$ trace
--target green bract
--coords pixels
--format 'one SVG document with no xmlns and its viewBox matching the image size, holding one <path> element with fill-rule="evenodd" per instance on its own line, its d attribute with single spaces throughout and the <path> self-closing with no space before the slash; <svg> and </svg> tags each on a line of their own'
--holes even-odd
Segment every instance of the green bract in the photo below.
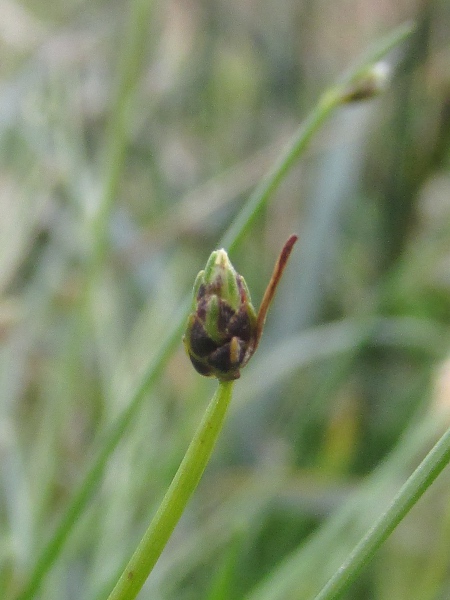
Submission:
<svg viewBox="0 0 450 600">
<path fill-rule="evenodd" d="M 257 317 L 251 302 L 249 291 L 243 277 L 237 273 L 231 263 L 225 250 L 221 249 L 213 252 L 208 260 L 205 269 L 198 274 L 194 287 L 193 311 L 189 316 L 186 332 L 183 340 L 189 356 L 196 370 L 203 375 L 216 377 L 220 380 L 233 380 L 239 378 L 241 368 L 245 366 L 253 353 L 257 342 Z"/>
</svg>

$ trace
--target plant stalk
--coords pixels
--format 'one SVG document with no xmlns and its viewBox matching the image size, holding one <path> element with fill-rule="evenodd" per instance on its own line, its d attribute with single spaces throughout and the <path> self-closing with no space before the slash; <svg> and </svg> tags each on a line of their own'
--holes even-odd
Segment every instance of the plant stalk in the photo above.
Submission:
<svg viewBox="0 0 450 600">
<path fill-rule="evenodd" d="M 221 381 L 190 444 L 177 472 L 162 502 L 137 548 L 107 600 L 133 600 L 138 594 L 161 553 L 176 525 L 190 497 L 197 486 L 210 457 L 216 441 L 223 424 L 225 416 L 232 395 L 233 381 Z"/>
<path fill-rule="evenodd" d="M 400 522 L 426 491 L 450 461 L 450 428 L 439 440 L 402 487 L 387 509 L 355 547 L 346 560 L 317 595 L 314 600 L 335 600 L 345 591 L 356 578 L 360 571 L 389 536 Z"/>
</svg>

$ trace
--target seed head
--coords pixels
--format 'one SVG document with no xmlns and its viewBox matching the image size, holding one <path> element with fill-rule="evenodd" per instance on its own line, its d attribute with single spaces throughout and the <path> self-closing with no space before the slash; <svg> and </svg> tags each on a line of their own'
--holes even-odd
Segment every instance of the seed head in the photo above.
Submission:
<svg viewBox="0 0 450 600">
<path fill-rule="evenodd" d="M 279 258 L 257 315 L 251 301 L 249 290 L 243 277 L 236 272 L 224 249 L 214 251 L 208 260 L 204 270 L 200 271 L 194 285 L 192 312 L 189 316 L 186 330 L 183 340 L 186 350 L 195 369 L 201 374 L 207 376 L 214 376 L 223 381 L 240 378 L 240 369 L 245 366 L 253 354 L 259 342 L 268 308 L 297 236 L 291 236 L 285 245 Z"/>
<path fill-rule="evenodd" d="M 256 314 L 251 302 L 249 291 L 243 277 L 237 273 L 231 263 L 225 250 L 221 249 L 212 253 L 204 270 L 198 274 L 194 287 L 194 302 L 193 311 L 189 317 L 186 332 L 183 340 L 191 361 L 198 372 L 207 376 L 214 376 L 221 380 L 232 380 L 240 377 L 240 369 L 249 361 L 256 334 Z"/>
</svg>

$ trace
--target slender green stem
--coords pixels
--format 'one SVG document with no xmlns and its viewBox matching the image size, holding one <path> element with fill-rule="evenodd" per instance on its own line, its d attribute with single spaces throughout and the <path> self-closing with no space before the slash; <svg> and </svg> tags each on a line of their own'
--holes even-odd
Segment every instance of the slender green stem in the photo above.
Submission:
<svg viewBox="0 0 450 600">
<path fill-rule="evenodd" d="M 447 465 L 450 461 L 450 428 L 439 440 L 402 487 L 388 508 L 356 546 L 346 560 L 330 579 L 314 600 L 335 600 L 344 592 L 355 579 L 361 570 L 409 511 Z"/>
<path fill-rule="evenodd" d="M 164 498 L 150 525 L 110 595 L 108 600 L 132 600 L 136 597 L 161 553 L 180 517 L 188 501 L 196 487 L 207 464 L 222 426 L 224 419 L 232 394 L 233 382 L 220 382 L 216 391 L 191 442 L 180 466 Z"/>
<path fill-rule="evenodd" d="M 273 194 L 289 170 L 305 149 L 313 135 L 332 112 L 341 103 L 341 95 L 334 93 L 335 87 L 326 93 L 319 101 L 315 108 L 296 133 L 266 176 L 254 190 L 245 206 L 237 216 L 222 238 L 219 245 L 231 251 L 235 249 L 265 206 L 269 197 Z"/>
<path fill-rule="evenodd" d="M 328 89 L 321 97 L 313 110 L 288 143 L 271 169 L 251 195 L 248 201 L 227 230 L 219 244 L 230 251 L 234 250 L 261 212 L 266 204 L 268 199 L 275 191 L 289 170 L 306 148 L 314 134 L 338 106 L 345 101 L 348 95 L 349 86 L 356 84 L 360 78 L 364 78 L 369 68 L 382 59 L 385 55 L 408 37 L 413 32 L 413 25 L 408 23 L 402 25 L 380 41 L 357 66 L 349 71 L 340 82 Z"/>
<path fill-rule="evenodd" d="M 127 407 L 117 419 L 104 439 L 104 446 L 93 459 L 89 468 L 80 482 L 78 490 L 66 510 L 57 528 L 39 554 L 30 576 L 25 582 L 17 600 L 31 600 L 45 576 L 55 561 L 74 526 L 94 493 L 106 464 L 140 407 L 145 396 L 153 382 L 157 379 L 169 357 L 178 343 L 187 318 L 190 296 L 179 316 L 175 317 L 173 327 L 163 344 L 156 360 L 150 364 L 131 396 Z M 376 62 L 411 33 L 412 27 L 403 25 L 388 36 L 353 70 L 344 79 L 344 83 L 333 87 L 325 93 L 304 124 L 293 137 L 286 150 L 271 170 L 261 185 L 257 187 L 228 229 L 219 245 L 233 250 L 246 233 L 281 181 L 306 148 L 309 140 L 340 103 L 339 93 L 345 92 L 346 86 L 363 74 L 368 67 Z M 111 168 L 109 183 L 96 224 L 100 231 L 105 226 L 106 218 L 109 213 L 118 170 Z M 102 256 L 103 242 L 99 240 L 98 255 Z M 121 155 L 117 148 L 118 162 Z M 144 0 L 138 0 L 140 8 Z"/>
</svg>

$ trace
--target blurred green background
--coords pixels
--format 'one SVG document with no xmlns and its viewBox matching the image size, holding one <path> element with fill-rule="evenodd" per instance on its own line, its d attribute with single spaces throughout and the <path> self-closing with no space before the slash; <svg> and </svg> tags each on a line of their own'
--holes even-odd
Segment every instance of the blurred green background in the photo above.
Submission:
<svg viewBox="0 0 450 600">
<path fill-rule="evenodd" d="M 22 2 L 0 0 L 0 382 L 0 598 L 15 599 L 102 443 L 104 433 L 130 401 L 133 388 L 158 351 L 197 274 L 220 237 L 319 96 L 373 42 L 407 19 L 418 22 L 415 36 L 387 58 L 393 69 L 392 86 L 379 98 L 343 107 L 326 123 L 231 257 L 258 305 L 281 246 L 293 231 L 300 237 L 269 316 L 261 347 L 237 383 L 231 410 L 211 463 L 187 510 L 139 598 L 157 600 L 309 600 L 320 589 L 450 421 L 450 364 L 447 360 L 450 328 L 450 2 L 299 1 L 169 0 Z M 180 342 L 161 375 L 148 389 L 145 401 L 109 462 L 97 490 L 35 597 L 49 600 L 104 599 L 163 496 L 216 384 L 194 373 Z M 346 600 L 443 600 L 450 597 L 450 476 L 444 472 L 345 595 Z"/>
</svg>

